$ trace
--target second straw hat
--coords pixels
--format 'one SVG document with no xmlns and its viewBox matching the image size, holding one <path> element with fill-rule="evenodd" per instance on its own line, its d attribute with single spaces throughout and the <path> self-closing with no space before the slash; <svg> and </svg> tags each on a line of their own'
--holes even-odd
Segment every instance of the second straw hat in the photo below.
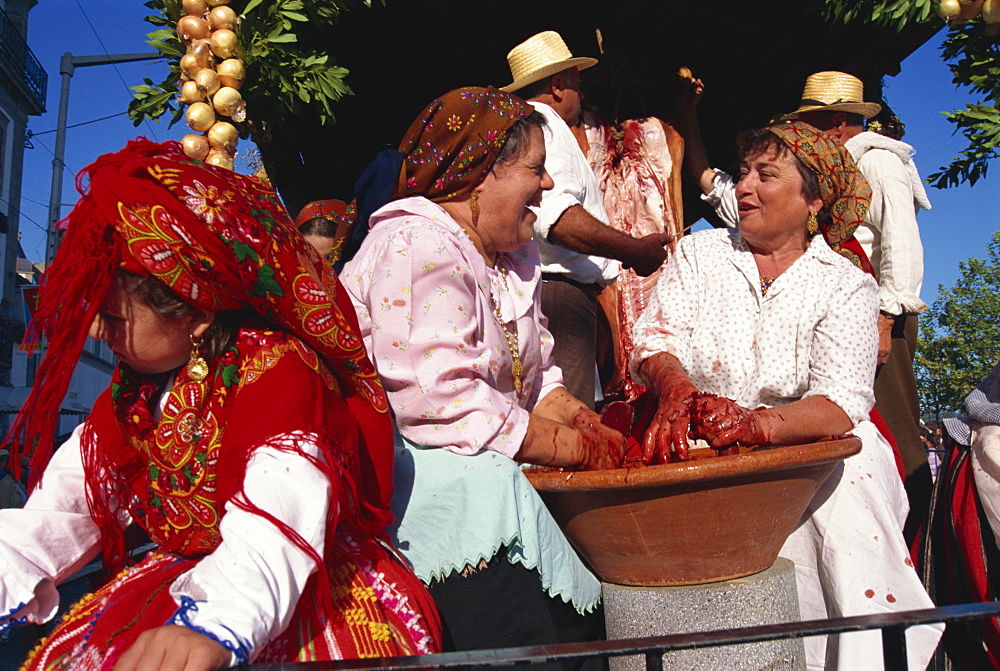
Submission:
<svg viewBox="0 0 1000 671">
<path fill-rule="evenodd" d="M 835 71 L 824 71 L 815 73 L 807 77 L 799 108 L 781 118 L 786 120 L 796 118 L 799 113 L 810 111 L 836 111 L 859 114 L 865 118 L 872 118 L 880 112 L 882 105 L 864 101 L 863 83 L 858 78 L 846 73 Z"/>
<path fill-rule="evenodd" d="M 559 34 L 554 31 L 547 31 L 537 34 L 513 48 L 507 56 L 513 82 L 499 89 L 506 92 L 514 92 L 526 86 L 567 69 L 574 67 L 580 70 L 594 66 L 598 63 L 597 59 L 586 57 L 574 57 Z"/>
</svg>

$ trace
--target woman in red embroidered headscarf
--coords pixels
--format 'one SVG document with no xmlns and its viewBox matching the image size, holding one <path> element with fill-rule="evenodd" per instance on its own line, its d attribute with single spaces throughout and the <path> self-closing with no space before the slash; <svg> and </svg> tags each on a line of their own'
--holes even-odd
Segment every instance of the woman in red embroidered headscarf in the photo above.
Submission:
<svg viewBox="0 0 1000 671">
<path fill-rule="evenodd" d="M 600 424 L 599 417 L 567 392 L 552 358 L 552 339 L 538 305 L 540 274 L 537 245 L 532 241 L 533 206 L 553 184 L 545 169 L 544 118 L 523 101 L 490 87 L 453 90 L 431 103 L 413 123 L 399 147 L 404 156 L 393 200 L 370 216 L 370 233 L 341 276 L 358 312 L 362 334 L 385 385 L 404 446 L 398 450 L 394 507 L 398 545 L 430 588 L 445 624 L 446 646 L 461 650 L 595 639 L 600 633 L 599 584 L 577 557 L 517 465 L 521 462 L 576 468 L 612 468 L 620 465 L 625 438 Z"/>
<path fill-rule="evenodd" d="M 159 145 L 138 139 L 119 152 L 103 156 L 80 174 L 82 199 L 63 223 L 66 234 L 53 265 L 43 278 L 40 307 L 31 328 L 49 337 L 49 352 L 39 369 L 34 388 L 7 438 L 14 454 L 32 450 L 32 473 L 44 472 L 22 511 L 0 511 L 0 627 L 50 620 L 59 604 L 54 586 L 102 550 L 107 567 L 126 564 L 122 529 L 137 523 L 159 548 L 73 607 L 27 662 L 27 668 L 219 668 L 246 661 L 269 662 L 415 654 L 438 649 L 437 617 L 426 591 L 387 543 L 392 470 L 391 426 L 384 392 L 365 351 L 351 306 L 332 271 L 295 230 L 274 193 L 256 180 L 187 159 L 176 142 Z M 87 334 L 107 342 L 119 360 L 110 388 L 98 399 L 89 418 L 51 458 L 51 436 L 60 401 Z"/>
</svg>

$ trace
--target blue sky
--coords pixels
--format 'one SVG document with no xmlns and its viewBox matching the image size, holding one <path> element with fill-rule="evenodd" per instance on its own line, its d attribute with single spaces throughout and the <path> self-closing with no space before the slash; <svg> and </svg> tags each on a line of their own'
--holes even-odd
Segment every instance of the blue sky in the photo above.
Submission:
<svg viewBox="0 0 1000 671">
<path fill-rule="evenodd" d="M 64 51 L 78 56 L 152 51 L 144 41 L 150 26 L 141 20 L 150 11 L 138 0 L 43 0 L 30 12 L 29 45 L 49 75 L 47 114 L 29 119 L 33 148 L 26 151 L 21 210 L 22 243 L 29 260 L 42 261 L 51 178 L 56 121 L 60 87 L 59 62 Z M 939 284 L 950 286 L 958 276 L 958 263 L 970 257 L 983 257 L 991 234 L 1000 229 L 1000 162 L 994 164 L 988 177 L 972 187 L 964 186 L 945 190 L 927 189 L 934 209 L 920 214 L 919 220 L 925 251 L 925 278 L 922 296 L 929 304 L 936 298 Z M 965 147 L 964 137 L 952 134 L 952 128 L 942 113 L 972 100 L 967 92 L 957 90 L 937 48 L 944 36 L 943 31 L 904 62 L 900 75 L 885 78 L 885 98 L 907 126 L 905 140 L 917 149 L 917 163 L 924 177 L 947 163 Z M 132 95 L 128 87 L 140 83 L 144 76 L 159 82 L 163 73 L 163 63 L 152 62 L 78 68 L 72 77 L 68 121 L 70 126 L 118 114 L 125 110 Z M 72 176 L 100 154 L 121 148 L 127 140 L 141 134 L 156 140 L 180 139 L 187 127 L 182 123 L 168 130 L 165 123 L 135 126 L 123 115 L 68 129 L 62 203 L 71 204 L 76 198 Z"/>
</svg>

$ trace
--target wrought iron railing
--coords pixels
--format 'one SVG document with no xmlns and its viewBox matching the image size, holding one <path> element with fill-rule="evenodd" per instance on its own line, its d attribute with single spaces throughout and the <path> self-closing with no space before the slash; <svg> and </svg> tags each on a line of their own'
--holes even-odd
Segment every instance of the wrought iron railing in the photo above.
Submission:
<svg viewBox="0 0 1000 671">
<path fill-rule="evenodd" d="M 15 76 L 19 76 L 27 88 L 34 97 L 40 106 L 44 108 L 46 96 L 48 75 L 6 13 L 0 10 L 0 56 L 8 72 Z"/>
<path fill-rule="evenodd" d="M 908 668 L 905 641 L 906 629 L 913 626 L 937 623 L 954 623 L 1000 617 L 1000 601 L 955 605 L 931 609 L 739 628 L 735 629 L 583 643 L 556 644 L 543 646 L 445 653 L 433 655 L 304 663 L 253 664 L 243 668 L 254 671 L 329 671 L 345 669 L 429 669 L 483 667 L 507 668 L 517 665 L 573 661 L 589 658 L 606 658 L 643 655 L 647 671 L 663 669 L 662 660 L 664 653 L 726 645 L 749 643 L 878 629 L 882 631 L 883 668 L 889 671 L 904 671 Z"/>
</svg>

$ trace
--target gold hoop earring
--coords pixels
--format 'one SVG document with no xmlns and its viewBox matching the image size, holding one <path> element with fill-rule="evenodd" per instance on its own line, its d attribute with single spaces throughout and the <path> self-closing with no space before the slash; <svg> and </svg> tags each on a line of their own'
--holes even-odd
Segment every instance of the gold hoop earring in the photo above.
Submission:
<svg viewBox="0 0 1000 671">
<path fill-rule="evenodd" d="M 472 218 L 472 224 L 474 228 L 477 227 L 480 214 L 480 207 L 478 201 L 478 191 L 473 191 L 470 197 L 470 207 Z"/>
<path fill-rule="evenodd" d="M 208 377 L 209 371 L 208 365 L 201 353 L 202 339 L 193 335 L 190 336 L 192 348 L 187 366 L 187 372 L 189 377 L 197 383 L 201 383 Z"/>
<path fill-rule="evenodd" d="M 810 235 L 814 235 L 819 232 L 819 228 L 818 215 L 816 211 L 810 211 L 807 221 L 807 231 Z"/>
</svg>

